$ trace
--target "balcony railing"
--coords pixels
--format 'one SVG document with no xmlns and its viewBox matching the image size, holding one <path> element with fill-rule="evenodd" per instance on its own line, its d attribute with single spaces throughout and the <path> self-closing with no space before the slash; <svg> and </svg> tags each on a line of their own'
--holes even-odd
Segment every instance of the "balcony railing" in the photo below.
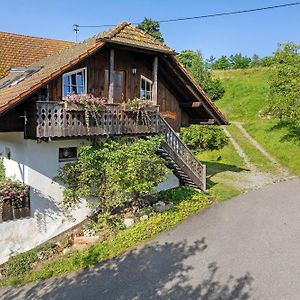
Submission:
<svg viewBox="0 0 300 300">
<path fill-rule="evenodd" d="M 52 138 L 84 137 L 89 136 L 102 136 L 125 135 L 136 135 L 153 134 L 158 133 L 158 128 L 159 124 L 158 120 L 159 114 L 157 108 L 146 112 L 142 117 L 136 113 L 123 111 L 118 105 L 107 105 L 106 110 L 101 112 L 93 113 L 89 113 L 89 125 L 86 124 L 87 120 L 84 111 L 72 110 L 66 109 L 61 103 L 53 101 L 39 101 L 29 104 L 26 114 L 25 138 L 37 139 Z"/>
</svg>

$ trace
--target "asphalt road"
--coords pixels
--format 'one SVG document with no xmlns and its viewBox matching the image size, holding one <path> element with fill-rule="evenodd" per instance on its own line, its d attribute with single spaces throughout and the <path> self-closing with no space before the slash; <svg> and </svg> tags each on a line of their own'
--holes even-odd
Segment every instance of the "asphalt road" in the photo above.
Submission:
<svg viewBox="0 0 300 300">
<path fill-rule="evenodd" d="M 119 257 L 85 270 L 73 273 L 63 277 L 19 287 L 0 289 L 1 299 L 123 299 L 220 299 L 231 300 L 236 299 L 295 300 L 300 299 L 300 179 L 295 179 L 263 188 L 214 206 L 199 214 L 193 216 L 172 230 L 161 235 L 154 240 L 137 248 Z"/>
</svg>

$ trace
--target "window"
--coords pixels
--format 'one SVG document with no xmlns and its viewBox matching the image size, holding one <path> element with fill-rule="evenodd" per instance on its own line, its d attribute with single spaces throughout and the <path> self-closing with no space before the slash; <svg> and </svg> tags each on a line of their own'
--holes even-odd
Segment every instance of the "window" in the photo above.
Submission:
<svg viewBox="0 0 300 300">
<path fill-rule="evenodd" d="M 59 162 L 73 161 L 77 159 L 77 147 L 68 147 L 64 148 L 59 148 Z"/>
<path fill-rule="evenodd" d="M 9 73 L 14 73 L 18 74 L 13 78 L 0 83 L 0 89 L 7 87 L 15 86 L 16 85 L 20 82 L 29 77 L 36 72 L 37 72 L 43 68 L 40 66 L 32 66 L 30 67 L 14 67 L 9 70 Z"/>
<path fill-rule="evenodd" d="M 141 85 L 140 94 L 140 98 L 146 100 L 152 100 L 152 81 L 141 75 Z"/>
<path fill-rule="evenodd" d="M 64 74 L 63 75 L 63 89 L 62 93 L 63 97 L 69 95 L 73 93 L 78 94 L 87 93 L 87 68 L 83 68 Z"/>
</svg>

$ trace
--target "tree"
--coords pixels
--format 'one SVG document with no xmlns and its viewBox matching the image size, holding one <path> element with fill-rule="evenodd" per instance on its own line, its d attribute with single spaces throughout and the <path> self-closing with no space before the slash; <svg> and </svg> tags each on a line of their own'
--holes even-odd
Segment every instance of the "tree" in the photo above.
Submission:
<svg viewBox="0 0 300 300">
<path fill-rule="evenodd" d="M 259 56 L 260 55 L 254 54 L 251 59 L 250 66 L 251 67 L 256 68 L 254 67 L 259 67 L 261 64 L 261 60 Z"/>
<path fill-rule="evenodd" d="M 163 43 L 164 41 L 164 39 L 160 31 L 160 25 L 157 21 L 151 20 L 153 19 L 144 18 L 144 19 L 137 27 L 147 33 L 153 37 L 157 40 Z"/>
<path fill-rule="evenodd" d="M 232 69 L 243 69 L 248 68 L 250 63 L 251 59 L 246 56 L 243 56 L 240 52 L 239 54 L 231 55 L 229 58 L 229 62 L 231 66 Z"/>
<path fill-rule="evenodd" d="M 215 61 L 212 65 L 212 69 L 215 70 L 226 70 L 231 68 L 231 64 L 227 56 L 223 55 L 218 59 L 216 60 Z"/>
<path fill-rule="evenodd" d="M 193 76 L 196 81 L 201 85 L 204 90 L 212 100 L 216 100 L 222 97 L 225 91 L 220 81 L 218 80 L 214 80 L 210 71 L 207 66 L 207 64 L 204 60 L 202 55 L 200 51 L 184 50 L 178 55 L 179 60 L 184 66 L 184 67 L 188 69 Z"/>
<path fill-rule="evenodd" d="M 61 168 L 57 179 L 66 185 L 64 192 L 64 203 L 67 209 L 79 203 L 81 198 L 86 198 L 91 205 L 99 207 L 104 211 L 111 211 L 118 207 L 123 207 L 126 203 L 137 202 L 141 202 L 142 196 L 150 192 L 159 182 L 163 181 L 168 170 L 163 159 L 156 154 L 163 138 L 160 137 L 151 137 L 147 139 L 140 139 L 133 142 L 127 139 L 111 140 L 104 143 L 85 146 L 80 148 L 78 162 L 68 164 Z"/>
<path fill-rule="evenodd" d="M 272 59 L 273 63 L 270 85 L 269 109 L 272 114 L 280 119 L 289 121 L 300 125 L 300 54 L 299 56 L 300 45 L 293 43 L 279 44 L 279 46 Z"/>
</svg>

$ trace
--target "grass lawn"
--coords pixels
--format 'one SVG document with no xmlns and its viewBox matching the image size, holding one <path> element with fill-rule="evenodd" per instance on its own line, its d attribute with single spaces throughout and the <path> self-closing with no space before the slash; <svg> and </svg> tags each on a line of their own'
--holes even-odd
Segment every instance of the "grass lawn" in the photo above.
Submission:
<svg viewBox="0 0 300 300">
<path fill-rule="evenodd" d="M 204 163 L 207 167 L 207 172 L 208 178 L 207 185 L 210 193 L 219 201 L 230 198 L 234 197 L 242 191 L 236 189 L 229 184 L 227 180 L 227 176 L 226 172 L 230 171 L 237 174 L 245 169 L 245 165 L 243 160 L 238 154 L 233 147 L 231 143 L 230 143 L 221 150 L 217 150 L 201 152 L 197 154 L 198 159 Z M 219 200 L 219 195 L 223 195 Z"/>
<path fill-rule="evenodd" d="M 296 175 L 300 175 L 300 150 L 299 137 L 295 136 L 296 141 L 293 141 L 293 135 L 286 126 L 279 126 L 277 120 L 257 120 L 255 121 L 248 121 L 244 126 L 247 131 L 271 154 L 284 166 L 288 168 L 292 174 Z"/>
<path fill-rule="evenodd" d="M 230 133 L 236 142 L 237 142 L 248 157 L 251 163 L 253 163 L 258 169 L 258 170 L 271 173 L 275 173 L 278 171 L 271 161 L 270 161 L 258 150 L 250 143 L 249 143 L 248 139 L 244 136 L 239 128 L 233 124 L 227 127 L 227 128 Z"/>
<path fill-rule="evenodd" d="M 260 114 L 268 107 L 268 99 L 269 87 L 268 83 L 270 70 L 267 68 L 256 68 L 258 69 L 219 71 L 214 71 L 214 77 L 222 81 L 226 91 L 222 99 L 216 102 L 218 106 L 226 115 L 230 121 L 238 121 L 243 123 L 245 128 L 253 138 L 257 140 L 269 153 L 290 170 L 292 174 L 300 175 L 300 132 L 294 132 L 294 140 L 288 139 L 291 137 L 291 133 L 286 126 L 280 126 L 278 120 L 263 119 Z M 228 128 L 241 145 L 252 161 L 257 164 L 261 168 L 271 171 L 270 166 L 264 162 L 263 156 L 253 150 L 253 147 L 243 139 L 237 128 L 232 126 Z"/>
</svg>

